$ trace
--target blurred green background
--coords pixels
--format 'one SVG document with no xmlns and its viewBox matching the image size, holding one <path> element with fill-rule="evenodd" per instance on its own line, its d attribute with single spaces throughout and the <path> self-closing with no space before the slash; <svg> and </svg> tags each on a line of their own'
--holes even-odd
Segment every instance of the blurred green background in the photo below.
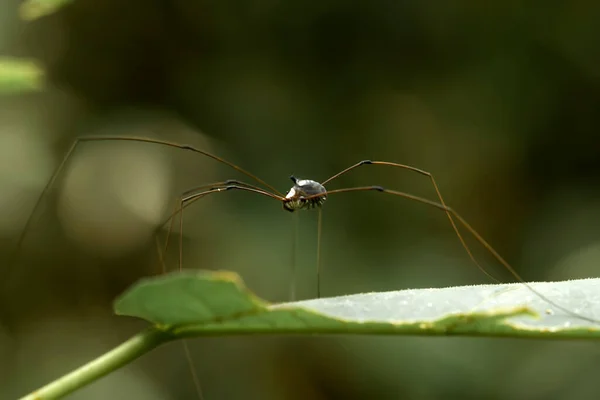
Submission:
<svg viewBox="0 0 600 400">
<path fill-rule="evenodd" d="M 49 84 L 45 91 L 0 97 L 0 242 L 3 260 L 0 271 L 0 399 L 16 398 L 107 351 L 145 326 L 142 322 L 112 316 L 111 301 L 139 277 L 161 273 L 153 234 L 174 205 L 178 194 L 199 184 L 244 177 L 213 161 L 188 152 L 140 143 L 85 143 L 78 148 L 40 207 L 16 260 L 11 258 L 19 235 L 41 191 L 75 138 L 81 135 L 138 135 L 194 145 L 215 153 L 251 171 L 285 193 L 291 185 L 290 174 L 321 181 L 361 159 L 380 159 L 412 165 L 433 172 L 447 201 L 488 240 L 529 281 L 597 276 L 600 253 L 600 136 L 600 4 L 585 1 L 553 2 L 538 8 L 516 1 L 434 3 L 413 1 L 321 2 L 244 1 L 227 2 L 80 0 L 47 17 L 28 23 L 18 20 L 18 0 L 0 0 L 0 55 L 35 57 L 47 68 Z M 206 399 L 596 399 L 600 390 L 600 350 L 595 343 L 495 339 L 357 337 L 259 337 L 198 339 L 189 343 Z M 467 257 L 442 211 L 374 192 L 331 195 L 324 207 L 322 254 L 322 290 L 325 297 L 358 292 L 490 283 Z M 267 301 L 288 299 L 292 250 L 292 219 L 276 201 L 250 194 L 229 192 L 208 197 L 186 210 L 183 236 L 184 268 L 228 269 L 240 273 L 250 288 Z M 73 399 L 195 399 L 195 392 L 181 345 L 173 342 L 73 395 Z M 375 184 L 435 199 L 435 193 L 426 178 L 404 171 L 375 166 L 362 168 L 333 182 L 329 188 Z M 298 298 L 315 297 L 316 212 L 300 212 Z M 490 272 L 505 281 L 513 279 L 470 237 L 469 243 Z M 168 269 L 177 269 L 178 251 L 173 245 L 166 256 Z"/>
</svg>

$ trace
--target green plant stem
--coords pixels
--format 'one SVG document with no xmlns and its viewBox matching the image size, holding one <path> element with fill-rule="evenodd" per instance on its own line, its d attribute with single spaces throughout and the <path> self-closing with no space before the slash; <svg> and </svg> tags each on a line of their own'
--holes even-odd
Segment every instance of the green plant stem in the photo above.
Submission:
<svg viewBox="0 0 600 400">
<path fill-rule="evenodd" d="M 40 400 L 59 399 L 113 371 L 114 371 L 160 345 L 174 338 L 170 333 L 151 328 L 141 332 L 107 353 L 43 387 L 21 398 L 21 400 Z"/>
</svg>

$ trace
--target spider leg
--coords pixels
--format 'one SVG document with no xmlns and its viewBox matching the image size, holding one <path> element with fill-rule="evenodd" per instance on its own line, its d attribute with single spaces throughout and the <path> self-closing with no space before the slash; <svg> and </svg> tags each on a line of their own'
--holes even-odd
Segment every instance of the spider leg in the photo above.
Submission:
<svg viewBox="0 0 600 400">
<path fill-rule="evenodd" d="M 324 185 L 341 176 L 359 167 L 367 165 L 373 165 L 388 166 L 403 169 L 414 172 L 429 178 L 432 184 L 441 205 L 446 206 L 446 205 L 438 186 L 432 174 L 431 173 L 412 166 L 390 162 L 384 161 L 379 161 L 363 160 L 345 169 L 329 178 L 321 183 Z M 487 276 L 497 283 L 501 283 L 501 281 L 492 275 L 486 270 L 481 265 L 475 258 L 466 242 L 462 236 L 452 217 L 452 213 L 446 211 L 446 213 L 454 231 L 459 239 L 463 247 L 472 261 L 477 267 L 481 271 Z"/>
</svg>

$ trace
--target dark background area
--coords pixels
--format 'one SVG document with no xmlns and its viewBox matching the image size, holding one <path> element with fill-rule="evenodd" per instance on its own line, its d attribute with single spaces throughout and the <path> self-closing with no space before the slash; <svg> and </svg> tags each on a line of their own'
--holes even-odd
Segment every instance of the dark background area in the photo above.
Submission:
<svg viewBox="0 0 600 400">
<path fill-rule="evenodd" d="M 162 272 L 153 235 L 181 192 L 200 184 L 244 176 L 207 158 L 184 151 L 139 143 L 86 143 L 78 147 L 40 206 L 16 259 L 11 258 L 18 238 L 41 191 L 75 139 L 82 135 L 146 136 L 201 147 L 244 167 L 285 193 L 290 188 L 289 174 L 321 181 L 361 159 L 387 160 L 412 165 L 433 173 L 447 202 L 481 233 L 528 281 L 597 277 L 600 257 L 600 139 L 597 133 L 600 122 L 600 4 L 583 1 L 544 4 L 543 8 L 512 1 L 435 3 L 411 1 L 319 2 L 242 1 L 238 2 L 76 0 L 59 12 L 31 23 L 18 21 L 18 1 L 1 0 L 0 54 L 37 58 L 46 67 L 51 84 L 45 91 L 0 98 L 0 250 L 0 398 L 16 398 L 96 357 L 134 334 L 144 323 L 112 315 L 111 301 L 138 278 Z M 600 350 L 594 343 L 454 338 L 335 337 L 260 337 L 198 339 L 189 343 L 206 399 L 476 399 L 597 399 Z M 442 211 L 376 192 L 330 195 L 323 213 L 322 291 L 325 296 L 362 292 L 488 283 L 488 278 L 471 263 Z M 177 240 L 183 239 L 185 268 L 236 270 L 255 293 L 270 301 L 285 301 L 289 297 L 292 220 L 276 201 L 250 194 L 229 192 L 204 199 L 186 210 L 183 236 L 175 235 L 166 257 L 168 269 L 178 268 Z M 174 342 L 73 395 L 72 399 L 192 399 L 195 393 L 181 345 Z M 428 179 L 406 171 L 371 165 L 332 182 L 330 188 L 379 185 L 436 199 Z M 298 297 L 315 297 L 316 212 L 300 213 Z M 468 241 L 488 271 L 505 281 L 514 280 L 472 237 Z"/>
</svg>

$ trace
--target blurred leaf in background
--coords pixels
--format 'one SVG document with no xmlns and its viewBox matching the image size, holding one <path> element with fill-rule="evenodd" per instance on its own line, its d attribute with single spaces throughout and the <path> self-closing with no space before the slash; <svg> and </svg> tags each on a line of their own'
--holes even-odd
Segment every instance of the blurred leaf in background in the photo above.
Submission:
<svg viewBox="0 0 600 400">
<path fill-rule="evenodd" d="M 33 20 L 50 14 L 56 11 L 63 6 L 71 2 L 73 0 L 24 0 L 20 7 L 20 16 L 25 20 Z"/>
<path fill-rule="evenodd" d="M 0 94 L 8 94 L 34 90 L 39 90 L 43 88 L 43 82 L 44 74 L 39 64 L 32 60 L 28 60 L 6 57 L 0 57 Z"/>
</svg>

